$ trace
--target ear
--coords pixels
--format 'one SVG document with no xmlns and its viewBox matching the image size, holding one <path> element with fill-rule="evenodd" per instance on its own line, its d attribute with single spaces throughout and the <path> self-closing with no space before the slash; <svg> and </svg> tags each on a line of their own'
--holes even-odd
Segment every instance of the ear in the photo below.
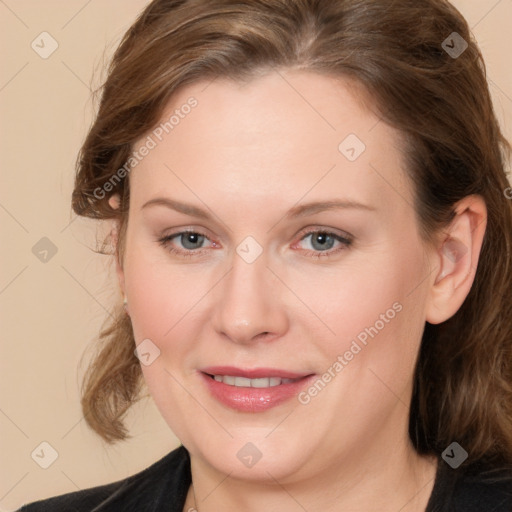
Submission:
<svg viewBox="0 0 512 512">
<path fill-rule="evenodd" d="M 120 260 L 118 248 L 119 234 L 119 221 L 115 220 L 111 230 L 111 237 L 114 247 L 115 255 L 116 271 L 118 278 L 118 280 L 122 294 L 125 295 L 125 289 L 124 272 L 122 267 L 122 263 Z M 119 194 L 114 194 L 109 198 L 108 202 L 112 209 L 119 209 L 120 205 L 120 198 Z"/>
<path fill-rule="evenodd" d="M 436 257 L 438 261 L 438 266 L 435 279 L 430 289 L 426 311 L 426 320 L 432 324 L 438 324 L 452 317 L 459 309 L 469 293 L 474 280 L 485 232 L 487 219 L 487 209 L 482 196 L 472 195 L 464 198 L 455 206 L 455 216 L 447 229 L 443 230 L 436 249 Z"/>
</svg>

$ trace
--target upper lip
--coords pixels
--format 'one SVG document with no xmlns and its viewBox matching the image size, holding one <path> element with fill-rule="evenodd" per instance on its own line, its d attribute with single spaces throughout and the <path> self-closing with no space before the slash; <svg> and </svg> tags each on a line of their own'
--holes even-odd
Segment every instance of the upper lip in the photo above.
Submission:
<svg viewBox="0 0 512 512">
<path fill-rule="evenodd" d="M 260 367 L 258 368 L 244 369 L 231 366 L 211 366 L 200 369 L 201 372 L 211 375 L 225 375 L 237 377 L 243 377 L 251 379 L 270 377 L 275 377 L 291 379 L 295 379 L 305 377 L 312 374 L 306 372 L 302 373 L 294 372 L 286 370 L 273 368 L 266 368 Z"/>
</svg>

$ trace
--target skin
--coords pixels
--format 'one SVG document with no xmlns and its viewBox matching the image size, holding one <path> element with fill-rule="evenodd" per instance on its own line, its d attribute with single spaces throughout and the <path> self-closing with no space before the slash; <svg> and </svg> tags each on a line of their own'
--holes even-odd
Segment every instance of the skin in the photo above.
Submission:
<svg viewBox="0 0 512 512">
<path fill-rule="evenodd" d="M 407 434 L 413 371 L 425 322 L 440 323 L 456 313 L 471 288 L 485 227 L 485 203 L 474 195 L 458 203 L 456 219 L 429 245 L 422 240 L 413 207 L 413 192 L 404 168 L 399 133 L 384 123 L 366 106 L 364 94 L 351 83 L 302 71 L 273 71 L 243 84 L 220 79 L 189 85 L 176 94 L 161 117 L 164 121 L 192 95 L 199 103 L 131 172 L 129 216 L 123 261 L 118 261 L 119 284 L 127 297 L 136 343 L 148 338 L 160 349 L 160 356 L 142 369 L 148 388 L 163 417 L 191 454 L 192 472 L 198 511 L 256 511 L 423 511 L 432 491 L 436 467 L 435 458 L 419 457 Z M 212 398 L 196 370 L 209 365 L 230 365 L 243 368 L 270 367 L 322 375 L 366 328 L 371 326 L 397 302 L 402 308 L 306 406 L 293 399 L 262 413 L 235 412 Z M 370 207 L 332 209 L 288 219 L 287 212 L 299 204 L 332 200 L 354 201 Z M 179 235 L 163 246 L 158 239 L 190 228 L 207 236 L 188 257 L 170 252 L 172 247 L 187 252 Z M 317 229 L 352 238 L 350 246 L 333 240 L 330 256 L 314 257 L 323 251 L 306 232 Z M 154 198 L 170 198 L 202 208 L 212 216 L 207 220 L 160 205 L 142 206 Z M 351 163 L 337 148 L 351 132 L 366 144 L 366 150 Z M 245 262 L 235 250 L 248 235 L 254 238 L 264 252 L 252 263 Z M 236 455 L 248 441 L 256 445 L 263 457 L 250 469 Z M 184 510 L 196 506 L 191 487 Z"/>
</svg>

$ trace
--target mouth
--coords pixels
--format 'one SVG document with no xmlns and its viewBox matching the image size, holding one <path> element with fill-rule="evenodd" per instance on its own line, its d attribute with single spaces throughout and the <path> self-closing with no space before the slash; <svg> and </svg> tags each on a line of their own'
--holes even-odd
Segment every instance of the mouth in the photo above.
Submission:
<svg viewBox="0 0 512 512">
<path fill-rule="evenodd" d="M 199 372 L 212 397 L 225 406 L 241 412 L 262 412 L 279 405 L 297 395 L 310 381 L 315 375 L 308 373 L 299 373 L 282 370 L 266 368 L 261 368 L 245 370 L 233 367 L 206 367 Z"/>
<path fill-rule="evenodd" d="M 276 377 L 267 377 L 250 379 L 250 378 L 225 375 L 210 375 L 215 381 L 224 383 L 225 384 L 236 387 L 268 388 L 282 385 L 297 381 L 298 379 L 291 379 Z"/>
</svg>

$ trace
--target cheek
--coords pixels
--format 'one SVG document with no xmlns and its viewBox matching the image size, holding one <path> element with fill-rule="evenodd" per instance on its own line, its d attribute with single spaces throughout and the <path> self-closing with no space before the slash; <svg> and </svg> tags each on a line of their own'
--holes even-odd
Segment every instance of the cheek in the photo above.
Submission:
<svg viewBox="0 0 512 512">
<path fill-rule="evenodd" d="M 312 337 L 323 357 L 324 371 L 330 368 L 332 373 L 345 375 L 342 380 L 337 379 L 339 389 L 350 389 L 350 394 L 355 401 L 354 408 L 361 400 L 373 402 L 376 410 L 389 400 L 396 400 L 388 387 L 400 396 L 409 388 L 411 381 L 425 323 L 424 305 L 427 297 L 427 267 L 422 250 L 408 248 L 397 251 L 379 251 L 379 256 L 360 264 L 354 265 L 317 282 L 320 286 L 313 286 L 302 279 L 303 290 L 317 309 L 315 311 L 322 320 L 335 334 L 325 334 L 319 338 Z M 344 392 L 339 391 L 340 401 L 349 400 Z"/>
<path fill-rule="evenodd" d="M 160 257 L 154 258 L 154 250 L 145 250 L 141 248 L 135 248 L 127 254 L 124 268 L 126 293 L 129 301 L 130 312 L 136 340 L 153 337 L 157 340 L 162 340 L 171 337 L 175 325 L 183 319 L 188 319 L 189 315 L 193 315 L 194 306 L 205 292 L 202 280 L 201 273 L 188 267 L 182 269 L 165 261 Z"/>
<path fill-rule="evenodd" d="M 340 262 L 339 266 L 326 267 L 309 271 L 301 269 L 289 271 L 286 276 L 286 282 L 293 283 L 293 293 L 308 306 L 312 314 L 308 315 L 310 328 L 316 325 L 316 332 L 323 333 L 318 338 L 327 352 L 332 353 L 350 349 L 351 342 L 356 339 L 363 343 L 385 333 L 398 332 L 419 331 L 413 327 L 423 325 L 423 305 L 425 301 L 425 286 L 428 273 L 424 256 L 421 250 L 408 248 L 396 250 L 392 247 L 380 246 L 371 254 L 350 258 Z"/>
<path fill-rule="evenodd" d="M 197 319 L 201 297 L 206 291 L 199 285 L 202 280 L 200 273 L 192 271 L 192 266 L 183 269 L 162 261 L 159 255 L 156 259 L 154 250 L 137 247 L 127 253 L 124 267 L 126 293 L 129 300 L 129 309 L 135 340 L 137 345 L 148 339 L 154 344 L 157 357 L 148 365 L 141 364 L 144 380 L 148 389 L 163 417 L 180 439 L 187 439 L 188 426 L 186 418 L 196 405 L 188 393 L 184 392 L 183 384 L 190 375 L 183 375 L 193 367 L 188 361 L 195 345 L 189 341 L 197 336 L 195 330 L 204 320 Z"/>
</svg>

